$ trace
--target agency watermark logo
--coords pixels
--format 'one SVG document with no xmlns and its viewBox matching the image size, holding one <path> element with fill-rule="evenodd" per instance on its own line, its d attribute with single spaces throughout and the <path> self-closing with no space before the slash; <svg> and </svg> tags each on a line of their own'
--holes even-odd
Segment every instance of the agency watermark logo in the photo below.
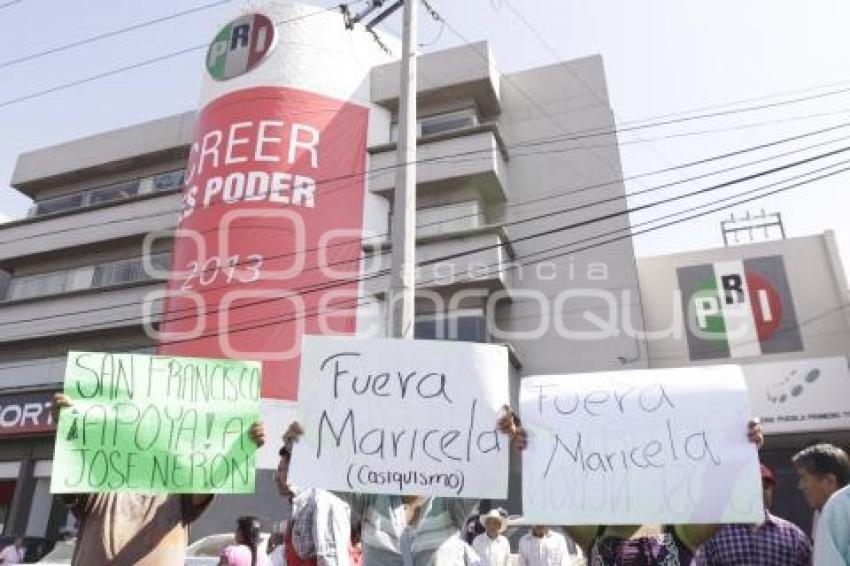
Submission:
<svg viewBox="0 0 850 566">
<path fill-rule="evenodd" d="M 206 66 L 209 73 L 214 79 L 221 81 L 231 79 L 251 71 L 264 61 L 273 50 L 277 41 L 277 31 L 275 25 L 267 16 L 260 14 L 248 14 L 235 19 L 221 29 L 209 47 L 206 59 Z"/>
</svg>

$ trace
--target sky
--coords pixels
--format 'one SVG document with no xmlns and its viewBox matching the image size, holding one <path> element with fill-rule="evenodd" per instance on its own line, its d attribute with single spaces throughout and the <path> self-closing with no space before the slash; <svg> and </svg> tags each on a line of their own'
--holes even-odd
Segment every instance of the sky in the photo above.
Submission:
<svg viewBox="0 0 850 566">
<path fill-rule="evenodd" d="M 471 41 L 490 40 L 497 70 L 506 73 L 594 54 L 603 56 L 610 100 L 619 128 L 658 122 L 661 116 L 704 109 L 700 114 L 736 110 L 726 115 L 622 132 L 619 137 L 624 177 L 629 194 L 677 181 L 679 185 L 628 199 L 633 207 L 850 145 L 850 128 L 839 129 L 850 117 L 850 36 L 846 33 L 850 4 L 844 0 L 766 0 L 695 2 L 664 0 L 430 0 L 449 25 L 445 27 L 422 14 L 420 28 L 423 53 Z M 76 3 L 23 0 L 0 9 L 0 31 L 4 38 L 0 63 L 0 220 L 24 217 L 31 202 L 8 186 L 19 153 L 196 108 L 203 65 L 203 49 L 15 103 L 9 101 L 211 41 L 219 25 L 230 18 L 242 1 L 228 1 L 167 21 L 13 65 L 3 63 L 124 27 L 214 3 L 207 1 L 165 1 L 91 0 Z M 847 221 L 849 172 L 733 208 L 736 214 L 763 210 L 782 213 L 788 237 L 835 231 L 846 267 L 850 267 L 850 225 Z M 719 222 L 730 214 L 728 210 L 634 238 L 638 255 L 655 255 L 722 245 Z M 840 154 L 703 197 L 695 197 L 632 215 L 634 225 L 668 213 L 848 159 Z M 838 129 L 726 160 L 654 176 L 646 173 L 831 127 Z M 797 153 L 698 181 L 686 181 L 692 177 L 790 151 Z M 384 24 L 389 33 L 400 29 L 398 16 Z M 313 5 L 332 6 L 339 2 L 313 0 Z"/>
</svg>

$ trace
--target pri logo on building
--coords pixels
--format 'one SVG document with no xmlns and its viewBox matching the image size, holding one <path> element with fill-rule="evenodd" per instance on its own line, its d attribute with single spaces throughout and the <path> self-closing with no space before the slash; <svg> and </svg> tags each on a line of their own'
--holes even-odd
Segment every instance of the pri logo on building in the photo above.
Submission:
<svg viewBox="0 0 850 566">
<path fill-rule="evenodd" d="M 260 14 L 249 14 L 236 19 L 225 26 L 216 36 L 208 50 L 206 61 L 207 70 L 215 80 L 226 80 L 239 76 L 252 70 L 265 60 L 276 44 L 276 28 L 267 16 Z"/>
<path fill-rule="evenodd" d="M 758 356 L 764 354 L 798 351 L 803 349 L 796 313 L 790 292 L 782 256 L 765 257 L 698 265 L 679 268 L 677 272 L 685 320 L 690 359 L 697 360 Z"/>
</svg>

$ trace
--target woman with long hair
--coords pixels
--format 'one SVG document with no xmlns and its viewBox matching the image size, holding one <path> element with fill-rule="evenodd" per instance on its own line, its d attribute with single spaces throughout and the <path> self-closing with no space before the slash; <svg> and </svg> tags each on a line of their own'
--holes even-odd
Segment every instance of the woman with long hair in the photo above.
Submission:
<svg viewBox="0 0 850 566">
<path fill-rule="evenodd" d="M 244 516 L 237 519 L 237 525 L 235 533 L 235 544 L 225 547 L 220 556 L 219 566 L 272 566 L 266 552 L 259 552 L 258 547 L 260 543 L 260 521 L 254 516 Z"/>
</svg>

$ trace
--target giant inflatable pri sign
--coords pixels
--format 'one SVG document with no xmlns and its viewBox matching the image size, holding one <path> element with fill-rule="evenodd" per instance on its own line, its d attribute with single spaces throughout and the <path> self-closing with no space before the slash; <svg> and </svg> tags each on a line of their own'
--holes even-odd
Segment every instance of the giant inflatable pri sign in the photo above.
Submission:
<svg viewBox="0 0 850 566">
<path fill-rule="evenodd" d="M 349 334 L 355 332 L 362 250 L 361 242 L 366 194 L 366 151 L 370 114 L 380 112 L 369 101 L 369 68 L 387 58 L 365 34 L 347 33 L 338 14 L 312 6 L 271 2 L 224 25 L 209 46 L 201 104 L 187 166 L 183 205 L 177 230 L 158 350 L 161 354 L 214 358 L 255 359 L 263 362 L 263 397 L 267 402 L 296 399 L 301 335 L 306 334 Z"/>
</svg>

